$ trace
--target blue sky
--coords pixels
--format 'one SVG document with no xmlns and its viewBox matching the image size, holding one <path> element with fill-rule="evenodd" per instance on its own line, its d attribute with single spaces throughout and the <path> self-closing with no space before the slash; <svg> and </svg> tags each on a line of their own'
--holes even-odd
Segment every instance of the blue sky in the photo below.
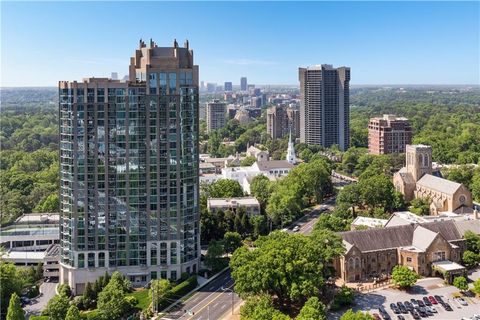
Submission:
<svg viewBox="0 0 480 320">
<path fill-rule="evenodd" d="M 247 76 L 249 83 L 264 84 L 298 84 L 298 67 L 324 63 L 351 66 L 352 84 L 479 84 L 480 54 L 480 2 L 176 2 L 1 2 L 1 86 L 56 86 L 59 80 L 77 80 L 89 76 L 109 76 L 113 70 L 122 75 L 127 73 L 129 61 L 141 38 L 155 40 L 159 46 L 171 46 L 175 37 L 181 45 L 187 37 L 195 55 L 195 61 L 200 67 L 200 80 L 221 83 L 228 80 L 238 85 L 240 76 Z"/>
</svg>

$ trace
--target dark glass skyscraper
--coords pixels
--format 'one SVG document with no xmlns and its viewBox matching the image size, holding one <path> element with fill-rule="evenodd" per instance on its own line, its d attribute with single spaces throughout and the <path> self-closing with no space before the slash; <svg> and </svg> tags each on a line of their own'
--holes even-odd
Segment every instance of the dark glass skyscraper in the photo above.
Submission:
<svg viewBox="0 0 480 320">
<path fill-rule="evenodd" d="M 157 278 L 177 279 L 183 272 L 198 272 L 199 251 L 198 108 L 198 66 L 193 63 L 193 51 L 189 49 L 188 41 L 180 48 L 175 40 L 173 47 L 159 47 L 151 40 L 148 46 L 141 40 L 139 46 L 130 60 L 129 81 L 123 81 L 101 78 L 93 78 L 70 82 L 63 81 L 59 83 L 60 145 L 60 187 L 61 213 L 60 218 L 61 252 L 60 282 L 69 284 L 76 293 L 82 293 L 87 282 L 92 282 L 106 272 L 120 271 L 136 285 Z"/>
</svg>

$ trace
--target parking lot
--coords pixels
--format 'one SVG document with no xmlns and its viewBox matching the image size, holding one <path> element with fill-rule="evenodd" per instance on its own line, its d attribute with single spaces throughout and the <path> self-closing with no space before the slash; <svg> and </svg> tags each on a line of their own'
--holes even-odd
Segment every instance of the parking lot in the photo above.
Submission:
<svg viewBox="0 0 480 320">
<path fill-rule="evenodd" d="M 470 318 L 475 314 L 480 314 L 480 299 L 471 297 L 463 297 L 469 305 L 465 306 L 460 305 L 453 297 L 453 293 L 459 292 L 454 286 L 448 286 L 444 285 L 443 280 L 438 278 L 429 278 L 421 280 L 407 292 L 389 288 L 369 293 L 360 293 L 356 298 L 353 308 L 355 311 L 360 310 L 371 314 L 380 313 L 378 308 L 383 307 L 392 319 L 398 319 L 398 316 L 390 309 L 390 304 L 393 303 L 409 301 L 413 298 L 421 301 L 424 296 L 431 296 L 438 295 L 442 297 L 444 301 L 452 307 L 453 311 L 446 311 L 440 304 L 434 305 L 437 312 L 432 315 L 421 319 L 437 319 L 446 320 L 453 319 L 460 320 L 463 318 Z M 342 313 L 335 313 L 328 316 L 329 319 L 338 319 Z M 400 314 L 407 320 L 413 319 L 413 315 L 409 314 Z"/>
</svg>

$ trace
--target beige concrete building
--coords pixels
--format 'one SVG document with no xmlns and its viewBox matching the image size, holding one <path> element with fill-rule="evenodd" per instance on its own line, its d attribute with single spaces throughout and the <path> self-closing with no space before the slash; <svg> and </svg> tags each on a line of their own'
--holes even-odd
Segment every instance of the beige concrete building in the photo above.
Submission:
<svg viewBox="0 0 480 320">
<path fill-rule="evenodd" d="M 463 185 L 432 174 L 432 150 L 430 146 L 420 145 L 406 145 L 406 167 L 404 167 L 394 174 L 393 181 L 396 190 L 402 193 L 406 201 L 410 201 L 415 198 L 429 198 L 431 201 L 430 214 L 437 215 L 441 212 L 454 212 L 459 210 L 463 211 L 463 208 L 471 208 L 473 204 L 471 192 Z"/>
<path fill-rule="evenodd" d="M 411 144 L 412 136 L 412 129 L 407 118 L 401 117 L 397 117 L 393 115 L 383 115 L 383 117 L 377 117 L 370 119 L 368 127 L 368 140 L 369 152 L 372 154 L 378 154 L 403 153 L 407 144 Z"/>
<path fill-rule="evenodd" d="M 216 130 L 225 127 L 227 119 L 227 104 L 217 99 L 215 99 L 208 103 L 206 107 L 206 112 L 207 132 L 211 132 L 212 130 Z"/>
<path fill-rule="evenodd" d="M 256 215 L 260 214 L 260 205 L 258 201 L 255 197 L 244 197 L 240 198 L 211 198 L 207 200 L 207 207 L 209 211 L 214 212 L 230 210 L 236 212 L 239 208 L 243 208 L 248 215 Z"/>
</svg>

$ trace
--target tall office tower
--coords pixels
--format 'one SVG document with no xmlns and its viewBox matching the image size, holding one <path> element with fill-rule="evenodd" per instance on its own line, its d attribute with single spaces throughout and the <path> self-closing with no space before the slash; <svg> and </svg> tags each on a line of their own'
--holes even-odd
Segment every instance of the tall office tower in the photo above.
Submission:
<svg viewBox="0 0 480 320">
<path fill-rule="evenodd" d="M 206 112 L 207 132 L 221 128 L 225 127 L 226 123 L 227 113 L 227 108 L 226 103 L 221 102 L 217 99 L 214 99 L 212 102 L 208 103 L 206 108 Z"/>
<path fill-rule="evenodd" d="M 241 85 L 240 84 L 241 90 L 242 91 L 247 91 L 247 78 L 245 77 L 241 77 L 240 81 Z"/>
<path fill-rule="evenodd" d="M 335 144 L 339 146 L 340 150 L 346 150 L 349 146 L 349 92 L 350 68 L 346 67 L 333 68 L 332 65 L 323 64 L 322 65 L 304 68 L 299 68 L 300 92 L 301 99 L 300 112 L 300 141 L 303 143 L 320 145 L 325 147 L 329 147 Z"/>
<path fill-rule="evenodd" d="M 288 123 L 287 114 L 284 108 L 280 106 L 271 106 L 267 111 L 267 132 L 271 137 L 273 139 L 282 139 L 288 130 Z"/>
<path fill-rule="evenodd" d="M 378 117 L 370 119 L 368 127 L 368 140 L 369 152 L 372 154 L 377 154 L 404 153 L 405 151 L 406 145 L 411 144 L 412 138 L 412 129 L 407 118 L 401 117 L 397 117 L 393 115 L 383 115 L 383 117 Z"/>
<path fill-rule="evenodd" d="M 61 245 L 60 282 L 69 284 L 76 294 L 83 292 L 87 282 L 91 283 L 106 272 L 120 271 L 130 279 L 134 285 L 143 284 L 155 278 L 178 279 L 183 272 L 197 272 L 199 264 L 199 197 L 198 136 L 199 132 L 198 67 L 193 60 L 193 51 L 189 49 L 188 41 L 180 48 L 175 40 L 173 47 L 159 47 L 151 40 L 148 47 L 142 40 L 130 61 L 129 80 L 124 82 L 105 78 L 89 78 L 79 82 L 59 81 L 60 149 L 60 241 Z"/>
<path fill-rule="evenodd" d="M 233 86 L 232 82 L 225 82 L 224 85 L 224 90 L 225 92 L 229 92 L 233 91 Z"/>
</svg>

